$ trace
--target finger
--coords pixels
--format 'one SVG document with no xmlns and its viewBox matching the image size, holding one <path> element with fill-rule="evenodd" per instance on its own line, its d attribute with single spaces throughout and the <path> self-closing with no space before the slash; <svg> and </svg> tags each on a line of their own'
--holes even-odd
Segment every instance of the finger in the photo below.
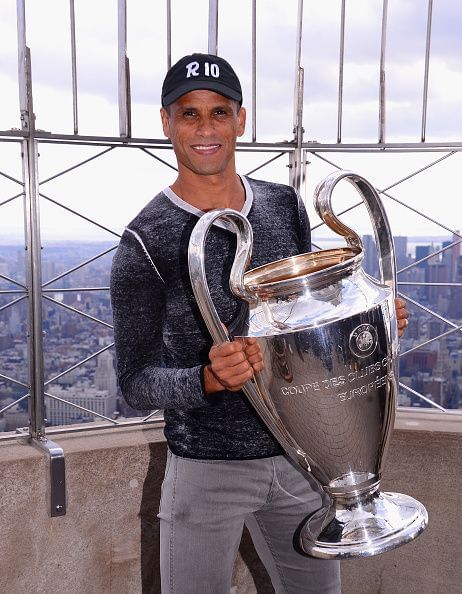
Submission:
<svg viewBox="0 0 462 594">
<path fill-rule="evenodd" d="M 209 352 L 209 357 L 211 361 L 212 358 L 225 357 L 231 355 L 235 353 L 243 352 L 244 348 L 241 342 L 236 341 L 231 342 L 227 342 L 217 345 L 213 345 Z"/>
<path fill-rule="evenodd" d="M 406 301 L 403 299 L 399 297 L 398 296 L 395 300 L 395 307 L 398 308 L 405 308 L 406 306 Z"/>
<path fill-rule="evenodd" d="M 249 368 L 243 373 L 235 375 L 229 378 L 220 379 L 220 383 L 222 383 L 228 390 L 232 391 L 236 391 L 242 388 L 244 383 L 249 380 L 253 377 L 253 371 Z"/>
<path fill-rule="evenodd" d="M 398 328 L 403 329 L 407 327 L 409 323 L 409 321 L 407 318 L 403 318 L 398 320 Z"/>
<path fill-rule="evenodd" d="M 263 356 L 260 350 L 258 350 L 258 351 L 254 353 L 249 355 L 250 354 L 246 353 L 247 359 L 251 364 L 258 363 L 262 361 L 263 361 Z"/>
<path fill-rule="evenodd" d="M 260 345 L 257 343 L 254 344 L 246 346 L 245 351 L 246 356 L 249 357 L 256 355 L 261 355 L 261 352 Z"/>
<path fill-rule="evenodd" d="M 264 363 L 262 359 L 261 361 L 253 363 L 252 362 L 252 366 L 253 372 L 259 372 L 263 370 L 264 368 Z"/>
<path fill-rule="evenodd" d="M 211 364 L 215 373 L 229 372 L 230 374 L 235 373 L 238 368 L 241 372 L 250 367 L 250 364 L 244 354 L 245 353 L 236 353 L 227 357 L 221 357 L 211 360 Z"/>
</svg>

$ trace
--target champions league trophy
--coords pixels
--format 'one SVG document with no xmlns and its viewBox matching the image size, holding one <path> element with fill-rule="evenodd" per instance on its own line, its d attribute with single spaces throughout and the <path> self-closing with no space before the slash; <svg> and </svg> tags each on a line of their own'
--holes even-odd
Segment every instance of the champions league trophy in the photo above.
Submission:
<svg viewBox="0 0 462 594">
<path fill-rule="evenodd" d="M 219 209 L 204 214 L 194 228 L 189 245 L 189 270 L 195 297 L 213 340 L 218 344 L 230 339 L 218 316 L 210 296 L 205 274 L 204 249 L 209 228 L 217 218 L 227 221 L 237 234 L 237 248 L 230 278 L 230 291 L 248 303 L 248 317 L 234 337 L 256 337 L 263 355 L 264 369 L 245 384 L 243 390 L 259 415 L 293 461 L 318 480 L 329 497 L 330 508 L 308 518 L 300 531 L 300 546 L 309 555 L 325 559 L 369 556 L 384 552 L 414 539 L 427 526 L 428 516 L 423 504 L 406 495 L 379 491 L 384 455 L 394 423 L 397 393 L 398 339 L 395 310 L 396 274 L 393 241 L 386 214 L 376 191 L 368 181 L 353 172 L 342 171 L 329 175 L 316 189 L 314 201 L 317 212 L 327 225 L 346 240 L 346 247 L 303 254 L 273 262 L 246 272 L 252 250 L 252 230 L 245 216 L 231 209 Z M 373 224 L 378 250 L 381 281 L 371 278 L 361 269 L 364 253 L 360 237 L 340 221 L 332 211 L 331 196 L 336 183 L 344 179 L 351 183 L 360 194 L 367 207 Z"/>
</svg>

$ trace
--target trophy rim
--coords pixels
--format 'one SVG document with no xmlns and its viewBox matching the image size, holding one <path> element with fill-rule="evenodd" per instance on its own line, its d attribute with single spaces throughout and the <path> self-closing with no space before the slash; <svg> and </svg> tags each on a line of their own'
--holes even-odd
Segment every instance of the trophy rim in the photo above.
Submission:
<svg viewBox="0 0 462 594">
<path fill-rule="evenodd" d="M 359 268 L 364 256 L 363 249 L 351 246 L 342 247 L 305 253 L 271 262 L 247 271 L 244 275 L 244 284 L 247 290 L 264 295 L 275 292 L 286 292 L 301 287 L 318 288 L 322 285 L 331 284 L 351 274 Z"/>
</svg>

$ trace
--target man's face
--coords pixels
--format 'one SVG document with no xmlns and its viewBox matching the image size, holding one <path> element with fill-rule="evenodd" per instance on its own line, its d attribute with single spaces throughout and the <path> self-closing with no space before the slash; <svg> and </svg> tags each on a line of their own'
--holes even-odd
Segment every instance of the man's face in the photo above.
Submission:
<svg viewBox="0 0 462 594">
<path fill-rule="evenodd" d="M 236 138 L 243 135 L 245 127 L 245 110 L 239 107 L 238 103 L 210 90 L 196 90 L 183 95 L 166 109 L 162 108 L 161 113 L 164 134 L 171 140 L 177 158 L 180 174 L 184 168 L 198 175 L 215 175 L 229 172 L 234 173 L 235 167 L 234 157 L 236 142 Z"/>
</svg>

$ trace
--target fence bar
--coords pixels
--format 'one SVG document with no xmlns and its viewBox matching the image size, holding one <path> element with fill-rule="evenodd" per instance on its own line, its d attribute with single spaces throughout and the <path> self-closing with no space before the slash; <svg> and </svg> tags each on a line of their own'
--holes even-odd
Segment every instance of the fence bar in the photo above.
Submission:
<svg viewBox="0 0 462 594">
<path fill-rule="evenodd" d="M 44 400 L 43 396 L 44 388 L 42 315 L 41 300 L 41 253 L 38 178 L 37 164 L 38 158 L 37 141 L 33 138 L 34 130 L 34 123 L 32 93 L 31 61 L 29 48 L 24 46 L 24 64 L 19 63 L 19 76 L 24 78 L 26 103 L 23 107 L 28 119 L 29 137 L 22 141 L 22 157 L 24 192 L 24 209 L 26 248 L 26 265 L 28 296 L 28 324 L 29 328 L 28 335 L 30 397 L 30 426 L 31 436 L 35 439 L 44 438 Z M 25 24 L 23 20 L 22 29 L 18 35 L 20 44 L 25 42 Z M 18 2 L 18 6 L 24 10 L 24 2 Z"/>
<path fill-rule="evenodd" d="M 26 32 L 25 9 L 25 0 L 17 0 L 17 26 L 18 48 L 18 80 L 19 98 L 21 125 L 23 131 L 29 131 L 29 117 L 27 91 L 26 60 Z"/>
<path fill-rule="evenodd" d="M 70 26 L 71 48 L 72 79 L 73 112 L 73 124 L 74 134 L 78 135 L 78 110 L 77 87 L 77 78 L 76 55 L 76 46 L 75 23 L 75 9 L 74 0 L 70 0 Z"/>
<path fill-rule="evenodd" d="M 9 180 L 14 182 L 22 186 L 23 184 L 21 181 L 13 177 L 2 171 L 0 171 L 0 176 L 4 177 Z"/>
<path fill-rule="evenodd" d="M 256 142 L 256 112 L 257 108 L 256 101 L 256 57 L 256 0 L 252 0 L 252 100 L 252 142 Z"/>
<path fill-rule="evenodd" d="M 70 372 L 79 367 L 80 367 L 98 356 L 102 353 L 108 350 L 114 346 L 113 342 L 104 347 L 98 351 L 93 353 L 84 359 L 80 361 L 72 366 L 61 372 L 57 375 L 49 379 L 45 382 L 45 386 L 49 385 L 53 382 L 59 379 Z"/>
<path fill-rule="evenodd" d="M 433 0 L 429 0 L 428 3 L 427 28 L 426 39 L 425 66 L 424 75 L 423 96 L 422 117 L 421 140 L 423 142 L 425 142 L 426 134 L 426 121 L 427 111 L 428 89 L 429 64 L 430 54 L 431 35 L 432 21 L 432 12 Z"/>
<path fill-rule="evenodd" d="M 40 196 L 44 198 L 50 202 L 79 217 L 84 220 L 85 220 L 115 236 L 120 238 L 121 236 L 120 234 L 99 223 L 88 217 L 71 208 L 48 196 L 40 192 Z"/>
<path fill-rule="evenodd" d="M 267 160 L 258 166 L 251 170 L 244 175 L 249 176 L 274 161 L 278 159 L 282 156 L 286 154 L 285 152 L 282 152 Z"/>
<path fill-rule="evenodd" d="M 177 172 L 179 170 L 178 169 L 166 161 L 162 159 L 156 155 L 152 153 L 145 147 L 140 147 L 140 151 L 141 150 L 150 156 L 163 164 L 168 167 Z"/>
<path fill-rule="evenodd" d="M 457 330 L 459 330 L 462 328 L 450 320 L 445 318 L 436 312 L 430 309 L 418 302 L 413 299 L 409 296 L 401 292 L 400 294 L 407 302 L 411 303 L 418 308 L 424 311 L 433 317 L 439 320 Z"/>
<path fill-rule="evenodd" d="M 61 302 L 49 296 L 44 294 L 43 298 L 67 310 L 77 314 L 96 323 L 98 323 L 108 328 L 113 329 L 113 325 L 107 323 L 103 321 L 77 309 L 71 306 Z M 60 291 L 55 291 L 58 292 Z"/>
<path fill-rule="evenodd" d="M 26 290 L 27 287 L 22 283 L 16 280 L 11 278 L 6 275 L 0 273 L 0 278 L 5 280 L 9 282 Z"/>
<path fill-rule="evenodd" d="M 342 122 L 343 100 L 343 89 L 344 67 L 344 49 L 345 27 L 345 0 L 342 0 L 341 9 L 340 43 L 339 56 L 339 71 L 338 94 L 338 116 L 337 120 L 338 124 L 337 133 L 337 143 L 341 143 L 342 135 Z"/>
<path fill-rule="evenodd" d="M 301 184 L 301 167 L 303 134 L 303 109 L 304 87 L 304 70 L 301 66 L 301 48 L 303 25 L 303 0 L 298 0 L 297 27 L 295 61 L 295 81 L 294 94 L 293 117 L 293 127 L 295 150 L 291 153 L 289 158 L 290 162 L 289 166 L 290 170 L 290 184 L 299 192 Z"/>
<path fill-rule="evenodd" d="M 294 136 L 296 133 L 296 127 L 298 123 L 299 109 L 300 81 L 301 53 L 301 47 L 303 23 L 303 0 L 298 0 L 297 19 L 296 47 L 295 50 L 295 70 L 293 110 Z"/>
<path fill-rule="evenodd" d="M 22 387 L 27 388 L 29 387 L 28 384 L 15 379 L 8 376 L 4 374 L 0 373 L 0 379 L 13 383 Z M 8 407 L 0 410 L 0 414 L 9 408 L 9 404 Z M 19 401 L 14 401 L 17 402 Z"/>
<path fill-rule="evenodd" d="M 93 156 L 83 160 L 74 165 L 69 167 L 42 181 L 40 181 L 40 185 L 43 185 L 61 176 L 82 166 L 113 150 L 114 147 L 108 147 L 108 148 L 100 152 Z"/>
<path fill-rule="evenodd" d="M 31 436 L 37 439 L 44 437 L 45 426 L 44 421 L 44 406 L 43 393 L 44 389 L 42 316 L 41 297 L 41 253 L 39 218 L 39 202 L 37 172 L 37 141 L 33 139 L 23 140 L 23 161 L 25 188 L 25 197 L 26 259 L 27 283 L 29 290 L 29 341 L 30 391 Z"/>
<path fill-rule="evenodd" d="M 46 287 L 67 275 L 98 259 L 114 250 L 119 246 L 115 245 L 92 257 L 92 258 L 88 259 L 81 263 L 52 278 L 41 286 Z M 53 292 L 61 292 L 63 289 L 57 288 Z"/>
<path fill-rule="evenodd" d="M 102 287 L 78 287 L 74 288 L 44 289 L 42 291 L 44 294 L 48 292 L 51 293 L 55 293 L 60 292 L 58 293 L 71 292 L 83 292 L 102 291 L 106 291 L 110 290 L 110 286 L 104 286 Z"/>
<path fill-rule="evenodd" d="M 172 57 L 171 53 L 172 43 L 172 38 L 171 15 L 171 0 L 167 0 L 166 5 L 166 24 L 167 32 L 166 30 L 167 44 L 167 70 L 171 68 L 172 62 Z"/>
<path fill-rule="evenodd" d="M 117 421 L 95 411 L 86 408 L 66 400 L 51 394 L 45 391 L 45 396 L 53 400 L 58 401 L 69 406 L 77 409 L 91 414 L 108 421 L 115 425 L 120 425 L 120 422 Z"/>
<path fill-rule="evenodd" d="M 380 70 L 380 85 L 379 108 L 379 135 L 378 142 L 382 144 L 385 140 L 385 125 L 386 115 L 385 110 L 386 106 L 385 89 L 385 60 L 386 46 L 387 24 L 388 0 L 383 0 L 382 26 L 381 39 Z"/>
<path fill-rule="evenodd" d="M 448 412 L 447 410 L 423 395 L 404 384 L 400 382 L 399 385 L 402 388 L 411 393 L 420 399 L 423 400 L 432 406 L 440 410 L 445 413 Z"/>
<path fill-rule="evenodd" d="M 443 283 L 443 282 L 439 283 L 423 282 L 416 282 L 400 281 L 399 280 L 398 285 L 409 286 L 409 285 L 414 286 L 437 287 L 462 287 L 462 283 L 453 283 L 447 282 Z M 400 272 L 402 271 L 398 271 L 398 273 Z"/>
<path fill-rule="evenodd" d="M 130 90 L 129 73 L 129 63 L 127 55 L 127 13 L 126 0 L 118 0 L 118 79 L 119 101 L 119 133 L 122 138 L 127 138 L 131 136 Z"/>
<path fill-rule="evenodd" d="M 210 54 L 217 55 L 218 51 L 218 0 L 209 0 L 209 6 L 208 29 L 208 53 Z"/>
<path fill-rule="evenodd" d="M 303 148 L 314 154 L 319 153 L 337 152 L 344 153 L 379 153 L 435 152 L 462 151 L 462 142 L 455 141 L 439 142 L 425 142 L 349 143 L 320 143 L 316 141 L 307 141 L 302 144 Z M 148 138 L 134 137 L 123 139 L 118 136 L 81 135 L 75 136 L 71 134 L 57 134 L 36 130 L 35 136 L 42 143 L 62 144 L 78 146 L 108 146 L 128 148 L 151 148 L 171 150 L 171 142 L 163 138 Z M 283 141 L 272 142 L 260 142 L 240 141 L 236 143 L 237 150 L 268 152 L 286 149 L 294 146 L 292 142 Z M 0 132 L 0 138 L 2 142 L 18 142 L 25 136 L 23 132 L 17 131 Z M 17 139 L 4 137 L 18 135 Z"/>
<path fill-rule="evenodd" d="M 389 190 L 406 181 L 439 163 L 444 160 L 456 154 L 455 151 L 451 151 L 451 152 L 435 160 L 423 167 L 402 178 L 390 185 L 380 190 L 380 193 L 384 193 Z"/>
<path fill-rule="evenodd" d="M 11 408 L 15 406 L 24 400 L 29 397 L 29 392 L 18 399 L 4 407 L 5 408 L 0 409 L 0 414 L 2 414 Z M 15 383 L 20 383 L 13 380 L 11 378 L 7 378 L 11 381 Z"/>
<path fill-rule="evenodd" d="M 0 207 L 10 202 L 11 202 L 16 199 L 23 196 L 23 192 L 20 193 L 7 199 L 2 202 L 0 202 Z"/>
<path fill-rule="evenodd" d="M 415 346 L 408 349 L 400 354 L 400 357 L 405 357 L 406 355 L 432 343 L 440 340 L 450 335 L 462 330 L 462 325 L 453 328 L 449 330 L 423 342 Z"/>
<path fill-rule="evenodd" d="M 0 307 L 0 312 L 4 310 L 25 299 L 26 299 L 27 295 L 25 293 L 24 295 Z"/>
</svg>

